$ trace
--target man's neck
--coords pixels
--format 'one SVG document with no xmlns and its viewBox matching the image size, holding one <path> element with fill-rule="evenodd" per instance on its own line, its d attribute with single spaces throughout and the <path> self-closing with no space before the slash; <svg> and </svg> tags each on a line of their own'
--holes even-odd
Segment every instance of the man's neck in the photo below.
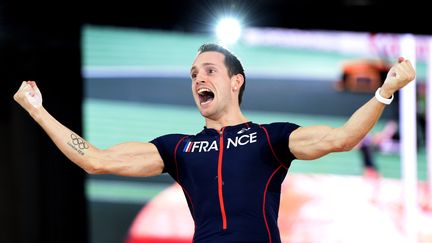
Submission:
<svg viewBox="0 0 432 243">
<path fill-rule="evenodd" d="M 219 131 L 224 127 L 228 126 L 232 126 L 248 122 L 249 120 L 241 113 L 236 114 L 238 115 L 232 116 L 224 116 L 218 119 L 205 118 L 206 128 L 210 128 L 215 129 L 218 131 Z"/>
</svg>

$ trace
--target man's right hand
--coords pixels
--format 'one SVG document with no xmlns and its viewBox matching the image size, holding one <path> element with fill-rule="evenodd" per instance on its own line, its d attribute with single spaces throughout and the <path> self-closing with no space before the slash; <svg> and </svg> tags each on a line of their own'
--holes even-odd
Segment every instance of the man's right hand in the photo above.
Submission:
<svg viewBox="0 0 432 243">
<path fill-rule="evenodd" d="M 34 81 L 23 81 L 19 89 L 15 94 L 14 96 L 14 100 L 21 105 L 24 109 L 30 113 L 33 111 L 42 107 L 42 97 L 41 93 L 36 84 Z"/>
</svg>

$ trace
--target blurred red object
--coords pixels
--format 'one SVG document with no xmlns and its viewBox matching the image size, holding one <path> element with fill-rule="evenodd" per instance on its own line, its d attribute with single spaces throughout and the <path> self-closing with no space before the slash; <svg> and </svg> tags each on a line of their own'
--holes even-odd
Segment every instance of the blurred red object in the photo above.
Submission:
<svg viewBox="0 0 432 243">
<path fill-rule="evenodd" d="M 371 184 L 369 180 L 361 176 L 320 175 L 310 174 L 289 174 L 282 185 L 281 202 L 278 221 L 282 242 L 336 243 L 380 243 L 384 242 L 401 243 L 406 242 L 403 227 L 403 197 L 401 180 L 381 178 L 375 183 Z M 142 209 L 133 222 L 125 243 L 191 243 L 194 231 L 194 224 L 181 188 L 178 184 L 173 184 L 157 196 Z M 432 242 L 432 212 L 423 210 L 418 222 L 420 243 Z M 426 183 L 419 183 L 419 201 L 421 205 L 428 200 L 426 196 Z M 378 197 L 376 197 L 376 187 L 378 182 L 380 188 Z"/>
<path fill-rule="evenodd" d="M 337 82 L 336 88 L 340 91 L 361 92 L 375 92 L 383 83 L 385 79 L 387 74 L 391 67 L 390 63 L 380 59 L 358 59 L 344 62 L 342 66 L 341 74 L 341 78 Z"/>
</svg>

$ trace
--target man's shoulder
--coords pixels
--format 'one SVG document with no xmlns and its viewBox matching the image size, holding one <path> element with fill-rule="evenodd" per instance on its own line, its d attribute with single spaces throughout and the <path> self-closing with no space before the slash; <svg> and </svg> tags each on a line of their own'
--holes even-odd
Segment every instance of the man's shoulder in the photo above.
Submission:
<svg viewBox="0 0 432 243">
<path fill-rule="evenodd" d="M 259 124 L 260 126 L 269 127 L 287 126 L 300 126 L 295 123 L 283 121 L 274 121 L 276 122 L 265 123 Z"/>
<path fill-rule="evenodd" d="M 289 122 L 270 122 L 272 123 L 261 124 L 260 126 L 264 128 L 267 132 L 273 136 L 277 134 L 278 135 L 289 134 L 301 126 L 295 123 Z"/>
<path fill-rule="evenodd" d="M 159 136 L 153 139 L 152 141 L 158 141 L 156 140 L 163 141 L 177 141 L 185 137 L 188 137 L 192 135 L 186 134 L 177 133 L 173 133 L 171 134 L 167 134 Z"/>
</svg>

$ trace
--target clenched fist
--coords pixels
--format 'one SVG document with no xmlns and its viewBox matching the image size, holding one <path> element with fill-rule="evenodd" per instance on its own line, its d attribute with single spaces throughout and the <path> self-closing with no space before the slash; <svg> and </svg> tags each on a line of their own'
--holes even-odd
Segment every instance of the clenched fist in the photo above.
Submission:
<svg viewBox="0 0 432 243">
<path fill-rule="evenodd" d="M 381 95 L 385 96 L 390 97 L 393 93 L 402 88 L 410 82 L 415 79 L 416 73 L 414 68 L 409 60 L 408 60 L 401 57 L 398 59 L 398 63 L 391 67 L 388 73 L 381 90 Z"/>
<path fill-rule="evenodd" d="M 42 97 L 41 93 L 36 84 L 34 81 L 23 81 L 19 89 L 15 94 L 14 96 L 14 100 L 20 104 L 26 111 L 30 112 L 35 109 L 42 107 Z"/>
</svg>

